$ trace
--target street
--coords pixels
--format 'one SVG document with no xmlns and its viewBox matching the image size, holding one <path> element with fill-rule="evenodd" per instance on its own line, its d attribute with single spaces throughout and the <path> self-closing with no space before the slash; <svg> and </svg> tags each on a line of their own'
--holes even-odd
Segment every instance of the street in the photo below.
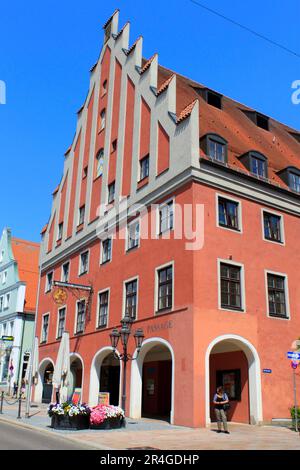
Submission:
<svg viewBox="0 0 300 470">
<path fill-rule="evenodd" d="M 73 443 L 67 440 L 62 437 L 46 435 L 45 433 L 23 428 L 18 426 L 2 422 L 0 422 L 0 450 L 91 450 L 91 448 L 87 446 L 82 446 L 79 444 Z"/>
</svg>

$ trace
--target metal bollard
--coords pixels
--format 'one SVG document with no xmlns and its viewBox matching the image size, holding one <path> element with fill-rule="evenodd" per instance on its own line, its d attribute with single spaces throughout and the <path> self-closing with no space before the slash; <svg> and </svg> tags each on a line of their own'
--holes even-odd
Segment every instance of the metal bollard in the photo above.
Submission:
<svg viewBox="0 0 300 470">
<path fill-rule="evenodd" d="M 19 398 L 18 414 L 17 419 L 21 419 L 21 411 L 22 397 L 22 393 L 20 393 Z"/>
<path fill-rule="evenodd" d="M 2 391 L 1 394 L 0 410 L 0 414 L 3 414 L 3 407 L 4 395 L 4 391 Z"/>
</svg>

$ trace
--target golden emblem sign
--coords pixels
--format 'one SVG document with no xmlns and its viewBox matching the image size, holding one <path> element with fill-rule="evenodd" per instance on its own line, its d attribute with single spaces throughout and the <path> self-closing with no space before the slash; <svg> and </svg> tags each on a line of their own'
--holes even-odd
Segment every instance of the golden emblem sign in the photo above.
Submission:
<svg viewBox="0 0 300 470">
<path fill-rule="evenodd" d="M 68 296 L 67 292 L 63 289 L 61 288 L 57 288 L 53 293 L 53 298 L 54 302 L 58 305 L 63 305 L 66 301 Z"/>
</svg>

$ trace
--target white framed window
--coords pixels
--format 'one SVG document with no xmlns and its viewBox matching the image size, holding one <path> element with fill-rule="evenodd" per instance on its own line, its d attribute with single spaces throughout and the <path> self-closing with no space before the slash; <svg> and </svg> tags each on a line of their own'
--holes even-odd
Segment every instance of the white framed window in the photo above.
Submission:
<svg viewBox="0 0 300 470">
<path fill-rule="evenodd" d="M 165 202 L 159 206 L 158 211 L 158 233 L 159 235 L 171 230 L 173 230 L 174 226 L 174 200 L 172 197 L 172 199 Z"/>
<path fill-rule="evenodd" d="M 80 254 L 79 271 L 79 276 L 88 273 L 89 267 L 89 250 L 86 251 Z"/>
<path fill-rule="evenodd" d="M 108 185 L 108 204 L 110 204 L 114 202 L 115 198 L 115 181 L 113 182 L 112 183 Z"/>
<path fill-rule="evenodd" d="M 268 270 L 265 270 L 266 299 L 267 303 L 267 317 L 274 318 L 284 320 L 290 320 L 289 292 L 288 287 L 288 277 L 285 273 L 280 273 Z"/>
<path fill-rule="evenodd" d="M 262 235 L 264 240 L 269 242 L 274 243 L 281 245 L 285 245 L 284 224 L 283 215 L 268 209 L 263 208 L 261 211 L 262 217 Z"/>
<path fill-rule="evenodd" d="M 112 260 L 112 238 L 107 238 L 101 242 L 101 264 L 104 264 Z"/>
<path fill-rule="evenodd" d="M 226 195 L 216 193 L 216 205 L 217 223 L 217 227 L 222 228 L 228 230 L 236 231 L 238 233 L 242 233 L 242 206 L 241 201 Z"/>
<path fill-rule="evenodd" d="M 218 297 L 219 309 L 229 311 L 242 312 L 246 312 L 245 282 L 244 265 L 227 259 L 218 259 Z"/>
<path fill-rule="evenodd" d="M 123 308 L 123 317 L 128 316 L 133 320 L 136 320 L 138 315 L 138 292 L 139 278 L 135 277 L 124 281 Z"/>
<path fill-rule="evenodd" d="M 66 306 L 62 307 L 58 310 L 57 327 L 57 339 L 60 339 L 62 336 L 65 330 L 66 314 Z"/>
<path fill-rule="evenodd" d="M 155 313 L 156 315 L 161 313 L 168 312 L 174 309 L 174 296 L 175 298 L 174 283 L 175 277 L 174 261 L 172 261 L 160 266 L 155 268 L 155 301 L 154 299 Z"/>
<path fill-rule="evenodd" d="M 100 131 L 104 129 L 106 124 L 106 111 L 107 110 L 103 109 L 100 114 Z"/>
<path fill-rule="evenodd" d="M 4 311 L 3 310 L 4 302 L 4 298 L 2 295 L 0 298 L 0 312 Z"/>
<path fill-rule="evenodd" d="M 96 157 L 96 178 L 97 178 L 103 175 L 104 161 L 104 148 L 100 149 Z"/>
<path fill-rule="evenodd" d="M 61 277 L 61 281 L 64 282 L 68 283 L 69 282 L 70 270 L 70 260 L 62 265 Z"/>
<path fill-rule="evenodd" d="M 77 303 L 76 313 L 75 332 L 75 334 L 79 334 L 84 332 L 85 326 L 86 306 L 86 302 L 84 298 L 83 300 L 79 300 Z"/>
<path fill-rule="evenodd" d="M 146 178 L 149 177 L 149 154 L 142 159 L 140 161 L 140 181 L 141 181 Z"/>
<path fill-rule="evenodd" d="M 78 221 L 78 226 L 82 225 L 83 223 L 84 225 L 85 213 L 85 205 L 84 205 L 79 208 Z"/>
<path fill-rule="evenodd" d="M 62 239 L 63 235 L 63 224 L 64 226 L 63 222 L 59 224 L 58 227 L 57 241 L 60 241 Z"/>
<path fill-rule="evenodd" d="M 8 309 L 10 305 L 10 297 L 11 297 L 10 293 L 8 293 L 5 295 L 4 302 L 4 309 Z"/>
<path fill-rule="evenodd" d="M 140 243 L 140 219 L 135 219 L 134 221 L 130 222 L 127 226 L 126 247 L 126 251 L 128 251 L 134 248 L 139 247 Z"/>
<path fill-rule="evenodd" d="M 7 271 L 4 271 L 2 275 L 2 283 L 3 285 L 6 284 L 7 280 Z"/>
<path fill-rule="evenodd" d="M 53 281 L 54 272 L 52 271 L 48 273 L 47 272 L 46 276 L 45 293 L 50 292 L 52 287 Z"/>
<path fill-rule="evenodd" d="M 1 250 L 0 255 L 0 263 L 2 263 L 4 258 L 4 250 Z"/>
<path fill-rule="evenodd" d="M 98 294 L 98 300 L 97 315 L 96 328 L 104 328 L 108 326 L 109 311 L 110 289 L 104 289 L 106 290 L 99 291 Z"/>
<path fill-rule="evenodd" d="M 41 339 L 41 343 L 43 343 L 47 342 L 48 338 L 49 322 L 50 314 L 48 313 L 46 314 L 44 314 L 42 318 L 42 322 Z"/>
</svg>

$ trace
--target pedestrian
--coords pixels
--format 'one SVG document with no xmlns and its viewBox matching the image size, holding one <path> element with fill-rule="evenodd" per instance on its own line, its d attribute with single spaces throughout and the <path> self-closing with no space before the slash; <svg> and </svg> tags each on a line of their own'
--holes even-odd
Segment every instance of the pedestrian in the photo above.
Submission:
<svg viewBox="0 0 300 470">
<path fill-rule="evenodd" d="M 218 387 L 213 399 L 213 403 L 215 407 L 215 413 L 217 421 L 218 428 L 217 432 L 221 434 L 222 421 L 223 423 L 224 431 L 226 434 L 230 434 L 228 430 L 226 411 L 229 407 L 229 399 L 226 393 L 224 392 L 223 387 Z"/>
<path fill-rule="evenodd" d="M 18 386 L 16 382 L 14 382 L 13 387 L 13 398 L 17 398 L 18 388 Z"/>
</svg>

